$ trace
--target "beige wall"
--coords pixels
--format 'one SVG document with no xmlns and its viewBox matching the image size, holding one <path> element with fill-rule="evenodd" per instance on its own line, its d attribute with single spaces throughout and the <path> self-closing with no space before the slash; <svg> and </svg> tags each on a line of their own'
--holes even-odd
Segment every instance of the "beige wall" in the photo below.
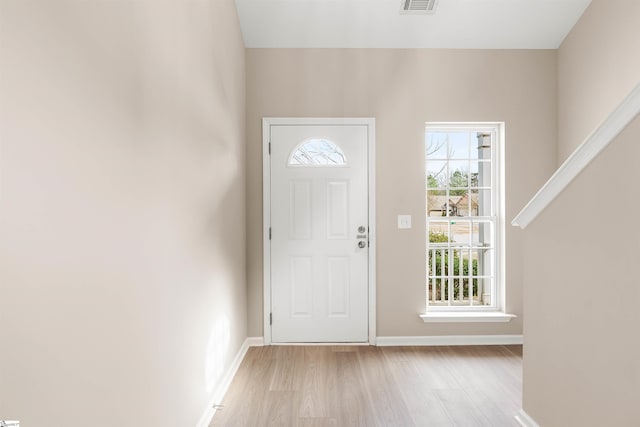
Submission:
<svg viewBox="0 0 640 427">
<path fill-rule="evenodd" d="M 247 49 L 247 161 L 249 336 L 262 336 L 262 179 L 261 118 L 267 116 L 347 117 L 351 116 L 376 117 L 376 164 L 378 248 L 377 265 L 377 327 L 379 336 L 407 336 L 469 334 L 520 334 L 522 329 L 522 233 L 511 227 L 507 228 L 507 310 L 520 316 L 509 324 L 424 324 L 417 316 L 425 310 L 425 301 L 424 138 L 425 121 L 506 121 L 506 213 L 509 221 L 552 172 L 555 165 L 556 107 L 556 51 L 375 50 L 267 49 Z M 414 229 L 397 230 L 396 214 L 413 214 Z"/>
<path fill-rule="evenodd" d="M 245 203 L 244 154 L 245 75 L 244 50 L 233 0 L 174 2 L 116 1 L 2 1 L 0 10 L 0 419 L 20 419 L 25 426 L 70 427 L 195 426 L 208 407 L 212 392 L 246 336 Z"/>
<path fill-rule="evenodd" d="M 572 152 L 612 111 L 640 81 L 640 0 L 594 0 L 559 48 L 558 59 L 558 164 L 562 163 Z"/>
<path fill-rule="evenodd" d="M 640 234 L 624 215 L 637 209 L 634 191 L 621 183 L 634 183 L 639 156 L 640 118 L 636 120 L 591 163 L 525 231 L 525 336 L 523 405 L 526 412 L 542 426 L 636 426 L 638 421 L 636 410 L 640 387 L 640 345 L 636 338 L 640 315 L 634 304 L 640 296 L 634 272 L 635 258 L 640 251 Z M 640 12 L 640 2 L 633 0 L 594 0 L 561 46 L 558 55 L 558 162 L 562 162 L 601 123 L 640 80 L 640 27 L 637 23 Z M 612 211 L 621 215 L 620 220 L 604 221 L 602 209 L 593 206 L 616 205 L 615 200 L 625 200 L 622 211 L 613 206 Z"/>
<path fill-rule="evenodd" d="M 639 206 L 634 189 L 617 183 L 633 183 L 637 175 L 638 160 L 640 156 L 640 117 L 609 145 L 526 230 L 525 305 L 524 410 L 542 426 L 629 427 L 638 425 L 637 405 L 640 394 L 640 342 L 638 338 L 640 288 L 637 278 L 637 258 L 640 251 L 640 232 L 631 219 Z M 608 200 L 625 200 L 624 206 L 616 219 L 604 219 L 602 209 L 594 207 L 608 204 Z"/>
</svg>

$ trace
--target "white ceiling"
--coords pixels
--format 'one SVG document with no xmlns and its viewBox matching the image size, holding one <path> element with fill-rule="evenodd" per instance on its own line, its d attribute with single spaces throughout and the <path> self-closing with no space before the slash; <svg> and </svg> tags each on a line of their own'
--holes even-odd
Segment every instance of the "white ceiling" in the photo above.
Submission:
<svg viewBox="0 0 640 427">
<path fill-rule="evenodd" d="M 435 15 L 400 15 L 401 0 L 235 0 L 246 47 L 255 48 L 457 48 L 480 49 L 556 49 L 592 0 L 439 0 Z"/>
</svg>

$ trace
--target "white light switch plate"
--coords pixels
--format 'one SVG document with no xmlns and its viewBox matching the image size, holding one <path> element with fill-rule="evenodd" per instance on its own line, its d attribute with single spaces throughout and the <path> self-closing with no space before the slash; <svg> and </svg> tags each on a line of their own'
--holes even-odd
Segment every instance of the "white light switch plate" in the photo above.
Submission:
<svg viewBox="0 0 640 427">
<path fill-rule="evenodd" d="M 412 218 L 411 215 L 398 215 L 398 229 L 409 229 L 412 227 L 411 222 Z"/>
</svg>

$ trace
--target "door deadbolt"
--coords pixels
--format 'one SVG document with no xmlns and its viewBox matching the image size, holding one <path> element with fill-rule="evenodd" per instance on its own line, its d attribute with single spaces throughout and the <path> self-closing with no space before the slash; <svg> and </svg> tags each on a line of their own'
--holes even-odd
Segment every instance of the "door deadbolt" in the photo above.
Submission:
<svg viewBox="0 0 640 427">
<path fill-rule="evenodd" d="M 359 226 L 357 230 L 359 231 L 357 232 L 361 234 L 366 232 L 366 227 L 361 225 L 362 226 Z"/>
</svg>

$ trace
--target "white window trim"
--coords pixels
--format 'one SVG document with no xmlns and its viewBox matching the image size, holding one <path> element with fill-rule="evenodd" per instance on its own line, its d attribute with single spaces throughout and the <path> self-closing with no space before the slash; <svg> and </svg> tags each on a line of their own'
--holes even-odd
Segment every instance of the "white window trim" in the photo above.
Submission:
<svg viewBox="0 0 640 427">
<path fill-rule="evenodd" d="M 426 122 L 425 127 L 425 132 L 434 131 L 474 130 L 495 132 L 496 140 L 494 146 L 496 163 L 493 167 L 493 175 L 496 179 L 495 184 L 496 213 L 497 217 L 495 235 L 496 242 L 495 246 L 496 254 L 495 279 L 495 305 L 491 306 L 428 306 L 428 284 L 425 283 L 425 312 L 419 315 L 425 323 L 438 322 L 507 322 L 516 316 L 505 312 L 506 303 L 505 280 L 506 269 L 505 262 L 505 162 L 504 152 L 505 138 L 505 122 Z"/>
<path fill-rule="evenodd" d="M 461 312 L 428 312 L 418 316 L 426 323 L 484 323 L 507 322 L 518 316 L 511 314 L 507 314 L 500 311 L 486 311 L 488 312 L 472 311 L 468 311 Z"/>
</svg>

